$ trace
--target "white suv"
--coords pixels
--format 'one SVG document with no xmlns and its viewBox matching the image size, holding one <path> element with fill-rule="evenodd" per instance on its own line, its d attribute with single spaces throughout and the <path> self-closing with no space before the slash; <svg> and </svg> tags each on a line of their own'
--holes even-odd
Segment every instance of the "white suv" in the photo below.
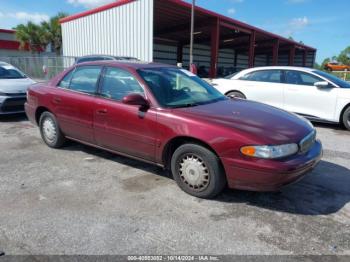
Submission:
<svg viewBox="0 0 350 262">
<path fill-rule="evenodd" d="M 350 131 L 350 83 L 342 80 L 330 74 L 315 69 L 307 68 L 279 66 L 273 67 L 260 67 L 247 69 L 222 79 L 216 79 L 211 82 L 220 92 L 230 97 L 235 97 L 259 101 L 288 111 L 297 113 L 311 120 L 324 122 L 341 123 Z"/>
</svg>

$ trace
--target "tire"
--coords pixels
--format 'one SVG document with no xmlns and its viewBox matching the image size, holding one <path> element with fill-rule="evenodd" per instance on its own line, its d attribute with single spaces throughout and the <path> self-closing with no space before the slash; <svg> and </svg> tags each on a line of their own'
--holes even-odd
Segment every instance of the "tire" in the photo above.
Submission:
<svg viewBox="0 0 350 262">
<path fill-rule="evenodd" d="M 332 72 L 332 68 L 328 67 L 324 68 L 327 70 L 325 71 Z"/>
<path fill-rule="evenodd" d="M 350 106 L 343 112 L 342 117 L 342 123 L 345 128 L 350 131 Z"/>
<path fill-rule="evenodd" d="M 49 147 L 54 148 L 58 148 L 62 147 L 66 140 L 60 129 L 57 121 L 54 115 L 47 111 L 41 114 L 39 122 L 39 125 L 41 136 L 43 140 Z"/>
<path fill-rule="evenodd" d="M 175 150 L 171 159 L 171 170 L 174 178 L 180 188 L 187 193 L 196 197 L 209 199 L 213 198 L 222 191 L 226 184 L 226 177 L 224 171 L 218 158 L 212 151 L 202 146 L 195 144 L 184 144 Z"/>
<path fill-rule="evenodd" d="M 228 97 L 232 99 L 233 98 L 235 98 L 246 99 L 245 95 L 242 93 L 238 91 L 232 91 L 230 92 L 229 92 L 225 95 Z"/>
</svg>

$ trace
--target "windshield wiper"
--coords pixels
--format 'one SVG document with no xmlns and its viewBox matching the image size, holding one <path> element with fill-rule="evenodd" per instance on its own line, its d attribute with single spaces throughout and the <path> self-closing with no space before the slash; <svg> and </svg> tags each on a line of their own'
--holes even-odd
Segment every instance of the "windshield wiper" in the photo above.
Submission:
<svg viewBox="0 0 350 262">
<path fill-rule="evenodd" d="M 172 108 L 183 108 L 192 107 L 199 106 L 199 104 L 197 103 L 186 103 L 188 104 L 184 104 L 172 106 Z"/>
</svg>

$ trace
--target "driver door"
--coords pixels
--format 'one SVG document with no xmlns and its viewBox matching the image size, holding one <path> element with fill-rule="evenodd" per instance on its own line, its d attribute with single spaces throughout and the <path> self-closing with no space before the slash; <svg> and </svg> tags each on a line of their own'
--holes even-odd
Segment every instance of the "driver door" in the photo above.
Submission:
<svg viewBox="0 0 350 262">
<path fill-rule="evenodd" d="M 155 154 L 157 130 L 156 110 L 150 108 L 141 112 L 139 106 L 123 104 L 122 99 L 129 94 L 134 93 L 138 93 L 145 95 L 144 91 L 134 75 L 126 70 L 114 67 L 105 68 L 99 91 L 99 96 L 96 100 L 96 104 L 94 114 L 94 135 L 98 145 L 111 150 L 151 161 L 155 161 Z"/>
<path fill-rule="evenodd" d="M 324 80 L 310 73 L 293 70 L 285 70 L 285 83 L 286 81 L 284 92 L 284 108 L 289 111 L 311 117 L 323 119 L 332 121 L 334 117 L 337 95 L 337 88 L 328 87 L 324 88 L 319 88 L 313 85 L 315 83 Z"/>
</svg>

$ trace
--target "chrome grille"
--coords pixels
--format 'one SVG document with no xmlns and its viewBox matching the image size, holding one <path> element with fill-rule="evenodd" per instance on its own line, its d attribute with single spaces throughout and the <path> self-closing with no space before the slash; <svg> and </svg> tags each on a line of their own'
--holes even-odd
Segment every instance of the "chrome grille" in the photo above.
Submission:
<svg viewBox="0 0 350 262">
<path fill-rule="evenodd" d="M 305 153 L 310 150 L 310 148 L 314 145 L 316 138 L 316 131 L 314 130 L 309 134 L 306 137 L 300 141 L 299 145 L 300 151 L 301 153 Z"/>
</svg>

